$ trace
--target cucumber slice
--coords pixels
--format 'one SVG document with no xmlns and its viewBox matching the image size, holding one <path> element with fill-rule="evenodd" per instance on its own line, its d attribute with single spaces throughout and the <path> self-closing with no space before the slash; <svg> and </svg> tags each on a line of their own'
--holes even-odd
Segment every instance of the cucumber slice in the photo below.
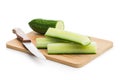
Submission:
<svg viewBox="0 0 120 80">
<path fill-rule="evenodd" d="M 47 46 L 48 54 L 81 54 L 79 53 L 87 54 L 88 52 L 88 54 L 92 53 L 95 54 L 96 52 L 96 43 L 95 42 L 91 42 L 90 44 L 86 46 L 82 46 L 78 44 L 72 43 L 56 43 L 48 44 Z"/>
<path fill-rule="evenodd" d="M 67 40 L 75 42 L 80 44 L 84 46 L 88 45 L 88 43 L 89 45 L 91 41 L 90 40 L 87 36 L 82 35 L 70 32 L 66 31 L 53 28 L 49 28 L 46 33 L 45 35 L 51 37 L 53 37 Z"/>
<path fill-rule="evenodd" d="M 40 19 L 34 19 L 32 20 L 28 23 L 32 30 L 34 30 L 36 32 L 43 34 L 45 34 L 49 27 L 60 29 L 64 30 L 62 29 L 64 29 L 64 25 L 63 21 L 52 20 Z"/>
<path fill-rule="evenodd" d="M 48 37 L 44 38 L 36 38 L 36 47 L 39 49 L 43 48 L 47 48 L 47 45 L 51 43 L 57 43 L 66 42 L 70 42 L 68 41 L 67 41 L 60 39 Z"/>
</svg>

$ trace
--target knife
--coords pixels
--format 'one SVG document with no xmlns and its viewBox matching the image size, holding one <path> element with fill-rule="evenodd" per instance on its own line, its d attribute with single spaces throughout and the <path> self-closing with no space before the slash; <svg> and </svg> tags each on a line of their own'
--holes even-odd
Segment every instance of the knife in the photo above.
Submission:
<svg viewBox="0 0 120 80">
<path fill-rule="evenodd" d="M 14 34 L 16 34 L 18 40 L 20 40 L 25 47 L 26 48 L 35 56 L 41 59 L 42 60 L 46 60 L 46 59 L 42 53 L 40 53 L 31 41 L 23 31 L 19 28 L 14 28 L 13 31 Z"/>
</svg>

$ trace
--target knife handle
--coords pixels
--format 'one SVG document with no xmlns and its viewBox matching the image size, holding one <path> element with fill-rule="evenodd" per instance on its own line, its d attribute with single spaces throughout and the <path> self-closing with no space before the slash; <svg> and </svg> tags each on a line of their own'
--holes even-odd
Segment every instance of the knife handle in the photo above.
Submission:
<svg viewBox="0 0 120 80">
<path fill-rule="evenodd" d="M 12 30 L 15 35 L 16 33 L 17 39 L 18 39 L 23 42 L 31 42 L 31 41 L 26 35 L 20 28 L 15 28 Z"/>
</svg>

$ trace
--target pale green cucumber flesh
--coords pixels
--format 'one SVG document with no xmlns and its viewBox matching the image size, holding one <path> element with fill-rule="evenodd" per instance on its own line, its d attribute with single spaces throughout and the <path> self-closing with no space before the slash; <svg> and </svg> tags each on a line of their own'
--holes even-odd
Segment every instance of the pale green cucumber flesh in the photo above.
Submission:
<svg viewBox="0 0 120 80">
<path fill-rule="evenodd" d="M 96 52 L 96 43 L 95 42 L 91 42 L 90 44 L 86 46 L 82 46 L 78 44 L 70 43 L 56 43 L 48 44 L 47 46 L 48 54 L 92 54 L 90 53 L 95 54 Z"/>
<path fill-rule="evenodd" d="M 56 25 L 56 29 L 64 30 L 64 22 L 62 21 L 57 21 Z"/>
<path fill-rule="evenodd" d="M 32 20 L 28 23 L 32 30 L 39 33 L 44 34 L 45 34 L 48 29 L 48 28 L 52 27 L 53 28 L 64 29 L 64 23 L 61 21 L 53 20 L 39 19 L 34 19 Z"/>
<path fill-rule="evenodd" d="M 74 33 L 66 31 L 53 28 L 49 28 L 45 34 L 47 36 L 58 38 L 67 40 L 75 42 L 80 44 L 84 46 L 85 46 L 89 44 L 90 44 L 91 41 L 90 40 L 88 37 L 89 36 L 86 36 Z"/>
<path fill-rule="evenodd" d="M 57 43 L 66 42 L 70 42 L 68 41 L 67 41 L 60 39 L 48 37 L 44 37 L 46 38 L 36 38 L 36 47 L 39 49 L 43 48 L 47 48 L 47 45 L 51 43 Z"/>
<path fill-rule="evenodd" d="M 42 48 L 46 48 L 48 43 L 50 43 L 44 38 L 36 38 L 36 46 L 38 49 Z"/>
</svg>

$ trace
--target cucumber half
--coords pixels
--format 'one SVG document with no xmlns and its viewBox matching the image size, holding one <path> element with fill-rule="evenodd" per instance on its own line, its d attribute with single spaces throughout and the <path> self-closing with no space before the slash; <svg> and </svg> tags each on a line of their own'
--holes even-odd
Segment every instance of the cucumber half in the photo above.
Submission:
<svg viewBox="0 0 120 80">
<path fill-rule="evenodd" d="M 32 20 L 28 23 L 32 30 L 39 33 L 44 34 L 45 34 L 48 29 L 49 27 L 50 29 L 50 27 L 59 29 L 63 30 L 64 29 L 64 25 L 63 21 L 57 20 L 53 20 L 39 19 L 34 19 Z"/>
<path fill-rule="evenodd" d="M 91 41 L 90 40 L 88 37 L 89 36 L 86 36 L 74 33 L 66 31 L 53 28 L 49 28 L 46 33 L 45 36 L 54 37 L 54 38 L 58 38 L 70 41 L 81 44 L 81 45 L 85 46 L 89 44 L 90 44 Z"/>
<path fill-rule="evenodd" d="M 82 46 L 78 44 L 72 43 L 56 43 L 48 44 L 47 46 L 48 54 L 82 54 L 80 53 L 85 54 L 92 54 L 90 53 L 95 54 L 96 52 L 96 43 L 95 42 L 91 42 L 90 44 L 86 46 Z"/>
</svg>

